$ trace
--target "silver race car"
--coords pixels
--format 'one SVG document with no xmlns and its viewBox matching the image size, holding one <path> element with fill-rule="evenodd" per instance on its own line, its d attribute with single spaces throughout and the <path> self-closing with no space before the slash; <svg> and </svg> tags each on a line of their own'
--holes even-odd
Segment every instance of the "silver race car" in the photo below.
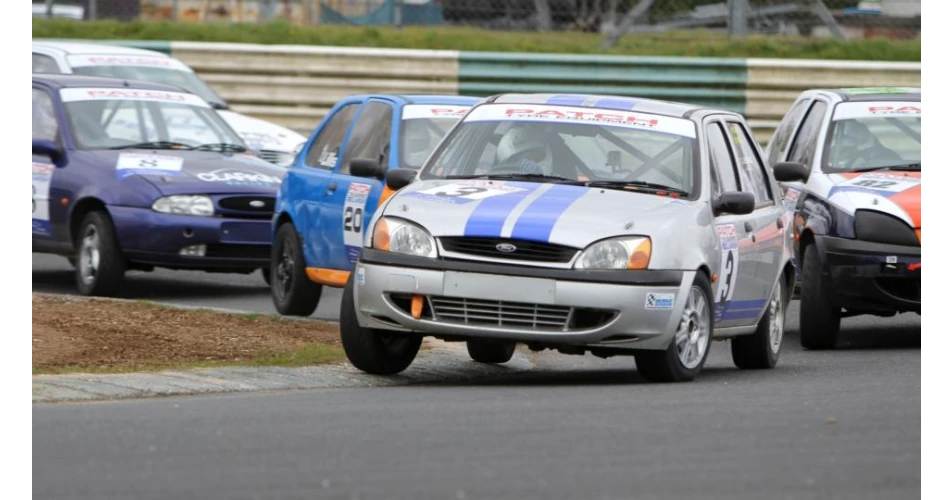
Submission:
<svg viewBox="0 0 952 500">
<path fill-rule="evenodd" d="M 353 366 L 372 374 L 395 374 L 407 368 L 419 351 L 423 335 L 465 343 L 475 362 L 504 363 L 511 359 L 517 342 L 532 350 L 555 349 L 565 354 L 634 355 L 639 372 L 651 381 L 688 381 L 701 371 L 713 340 L 730 338 L 734 363 L 742 369 L 772 368 L 778 360 L 786 310 L 794 280 L 790 228 L 776 181 L 804 180 L 806 171 L 794 164 L 784 164 L 772 172 L 765 168 L 761 150 L 741 115 L 678 103 L 608 96 L 511 94 L 489 97 L 473 108 L 448 134 L 419 171 L 392 169 L 385 180 L 397 193 L 378 208 L 365 235 L 359 261 L 346 286 L 341 305 L 341 340 Z"/>
</svg>

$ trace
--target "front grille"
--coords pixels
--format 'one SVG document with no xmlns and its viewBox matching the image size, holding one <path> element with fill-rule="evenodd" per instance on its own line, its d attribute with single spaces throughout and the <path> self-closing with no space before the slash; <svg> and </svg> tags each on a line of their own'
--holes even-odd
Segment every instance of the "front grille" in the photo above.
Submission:
<svg viewBox="0 0 952 500">
<path fill-rule="evenodd" d="M 209 244 L 206 248 L 205 257 L 248 259 L 270 259 L 271 249 L 270 245 L 242 245 L 236 244 L 232 245 L 226 244 Z"/>
<path fill-rule="evenodd" d="M 521 240 L 497 238 L 443 237 L 440 241 L 444 250 L 448 252 L 491 258 L 553 263 L 566 263 L 570 262 L 579 249 L 559 245 Z M 508 252 L 501 251 L 499 247 L 516 248 L 512 251 Z"/>
<path fill-rule="evenodd" d="M 235 196 L 225 197 L 218 200 L 218 205 L 223 215 L 232 217 L 265 219 L 271 217 L 274 211 L 275 205 L 275 198 L 272 196 L 262 196 L 245 195 L 241 196 Z"/>
<path fill-rule="evenodd" d="M 260 158 L 271 163 L 282 165 L 288 162 L 290 154 L 286 152 L 273 150 L 260 150 L 259 152 Z"/>
<path fill-rule="evenodd" d="M 565 306 L 559 306 L 450 297 L 432 296 L 430 300 L 435 320 L 467 324 L 502 326 L 522 328 L 563 330 L 567 327 L 572 308 Z"/>
</svg>

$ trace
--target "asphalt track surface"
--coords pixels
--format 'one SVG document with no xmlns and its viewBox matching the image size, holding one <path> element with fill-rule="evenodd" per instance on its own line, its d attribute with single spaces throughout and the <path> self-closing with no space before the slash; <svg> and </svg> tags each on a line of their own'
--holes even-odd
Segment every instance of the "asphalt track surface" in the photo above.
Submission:
<svg viewBox="0 0 952 500">
<path fill-rule="evenodd" d="M 833 352 L 804 352 L 798 345 L 797 302 L 791 304 L 781 361 L 774 370 L 743 372 L 732 367 L 727 342 L 715 343 L 701 378 L 690 384 L 648 384 L 639 377 L 630 359 L 542 355 L 533 371 L 409 385 L 166 398 L 112 402 L 33 405 L 33 498 L 239 499 L 502 498 L 896 499 L 920 497 L 920 319 L 913 314 L 889 319 L 865 317 L 844 320 L 844 342 Z M 126 297 L 272 313 L 268 291 L 259 277 L 159 271 L 130 274 Z M 72 275 L 64 258 L 33 256 L 34 291 L 73 293 Z M 318 315 L 333 316 L 340 294 L 325 300 Z"/>
</svg>

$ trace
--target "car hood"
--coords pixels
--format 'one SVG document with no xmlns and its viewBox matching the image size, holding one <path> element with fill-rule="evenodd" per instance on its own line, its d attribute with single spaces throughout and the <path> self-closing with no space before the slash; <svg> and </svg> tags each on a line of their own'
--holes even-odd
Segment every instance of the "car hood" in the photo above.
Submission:
<svg viewBox="0 0 952 500">
<path fill-rule="evenodd" d="M 831 174 L 825 174 L 824 185 L 828 188 L 827 197 L 830 202 L 850 215 L 855 214 L 856 210 L 877 210 L 894 216 L 906 222 L 916 229 L 921 228 L 921 172 L 887 171 L 876 172 Z"/>
<path fill-rule="evenodd" d="M 271 150 L 292 153 L 299 145 L 308 139 L 304 136 L 290 129 L 262 120 L 228 110 L 220 110 L 219 114 L 245 141 L 251 148 L 264 151 Z"/>
<path fill-rule="evenodd" d="M 140 176 L 155 186 L 163 195 L 184 194 L 213 194 L 277 192 L 286 170 L 251 155 L 240 153 L 224 153 L 205 151 L 149 150 L 102 150 L 92 152 L 98 160 L 114 166 L 118 180 L 131 176 Z"/>
<path fill-rule="evenodd" d="M 421 225 L 436 237 L 459 236 L 508 238 L 544 242 L 582 248 L 597 240 L 622 235 L 646 235 L 655 240 L 672 238 L 678 227 L 694 227 L 701 203 L 644 193 L 560 184 L 471 180 L 429 180 L 416 182 L 399 191 L 386 206 L 383 215 L 408 219 Z"/>
</svg>

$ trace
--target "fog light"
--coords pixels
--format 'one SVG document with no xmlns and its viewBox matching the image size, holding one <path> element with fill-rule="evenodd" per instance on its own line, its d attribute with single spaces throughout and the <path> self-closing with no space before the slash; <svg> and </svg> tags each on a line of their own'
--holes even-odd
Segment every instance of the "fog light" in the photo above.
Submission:
<svg viewBox="0 0 952 500">
<path fill-rule="evenodd" d="M 206 245 L 202 244 L 203 245 L 193 245 L 185 247 L 180 250 L 179 254 L 185 256 L 204 256 L 206 251 Z"/>
</svg>

